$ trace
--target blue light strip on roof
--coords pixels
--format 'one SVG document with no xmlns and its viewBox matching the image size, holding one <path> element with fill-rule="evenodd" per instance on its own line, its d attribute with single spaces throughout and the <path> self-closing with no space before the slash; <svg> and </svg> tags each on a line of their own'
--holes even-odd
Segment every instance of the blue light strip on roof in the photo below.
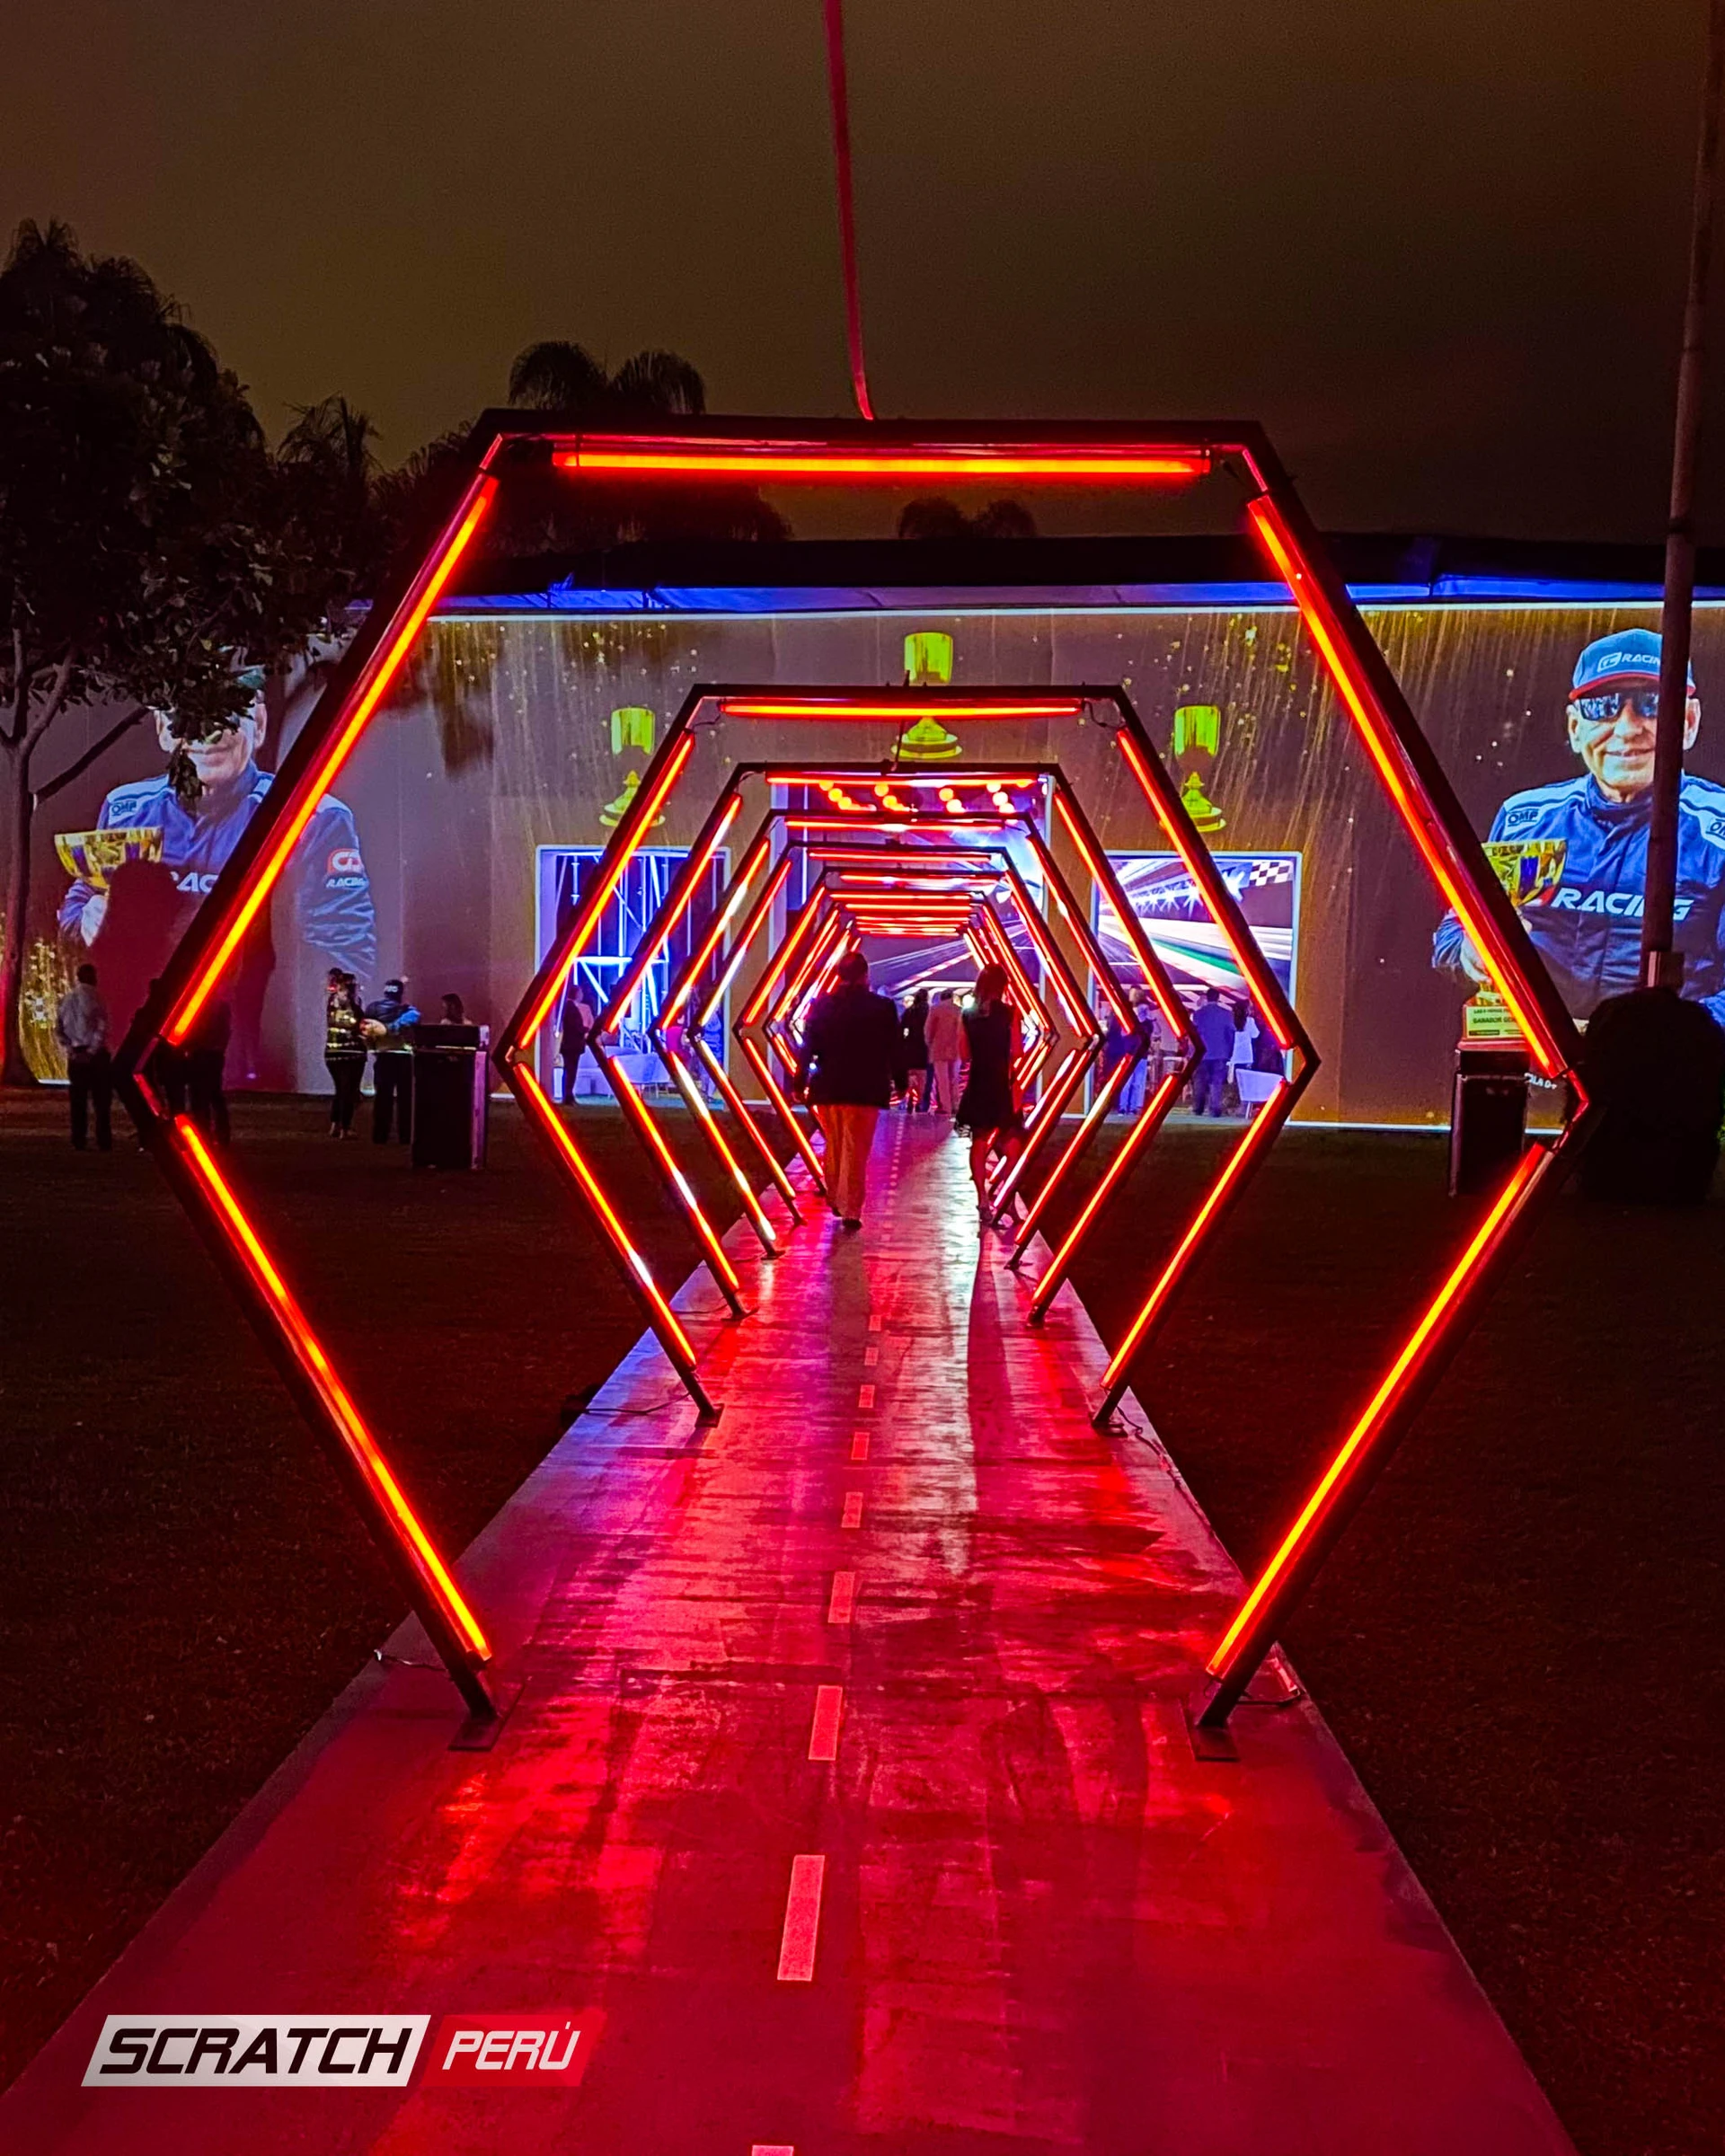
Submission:
<svg viewBox="0 0 1725 2156">
<path fill-rule="evenodd" d="M 1292 601 L 1278 582 L 1250 582 L 1016 588 L 667 587 L 600 589 L 558 583 L 535 594 L 460 596 L 442 602 L 437 612 L 443 616 L 766 615 L 801 614 L 1238 609 L 1287 608 Z M 1659 604 L 1658 585 L 1445 576 L 1429 584 L 1352 585 L 1349 594 L 1361 607 L 1522 604 L 1581 606 Z M 1697 604 L 1725 602 L 1725 588 L 1697 588 Z"/>
</svg>

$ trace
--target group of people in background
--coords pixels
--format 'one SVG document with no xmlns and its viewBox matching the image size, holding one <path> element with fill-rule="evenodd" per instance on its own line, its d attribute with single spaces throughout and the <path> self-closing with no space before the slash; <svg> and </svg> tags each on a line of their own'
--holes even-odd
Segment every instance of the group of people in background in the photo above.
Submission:
<svg viewBox="0 0 1725 2156">
<path fill-rule="evenodd" d="M 93 962 L 78 966 L 74 985 L 58 1005 L 54 1031 L 66 1061 L 72 1144 L 80 1151 L 87 1148 L 93 1122 L 97 1149 L 111 1150 L 111 1108 L 115 1087 L 109 1011 Z M 224 1074 L 232 1027 L 230 1005 L 213 997 L 205 1003 L 186 1038 L 176 1046 L 158 1039 L 145 1065 L 145 1077 L 171 1116 L 188 1116 L 212 1142 L 226 1145 L 231 1134 Z M 160 985 L 154 980 L 139 1019 L 151 1010 Z"/>
<path fill-rule="evenodd" d="M 1203 1052 L 1190 1081 L 1193 1113 L 1217 1118 L 1225 1114 L 1231 1082 L 1242 1112 L 1249 1112 L 1248 1087 L 1238 1076 L 1243 1070 L 1281 1075 L 1286 1072 L 1282 1052 L 1267 1028 L 1261 1024 L 1249 1000 L 1225 1001 L 1217 988 L 1210 986 L 1189 1012 L 1189 1024 Z M 1178 1054 L 1176 1042 L 1146 990 L 1132 993 L 1134 1025 L 1128 1027 L 1106 999 L 1098 999 L 1098 1014 L 1106 1028 L 1097 1081 L 1105 1083 L 1112 1071 L 1142 1047 L 1145 1051 L 1120 1091 L 1114 1112 L 1134 1117 L 1142 1109 L 1147 1086 Z"/>
<path fill-rule="evenodd" d="M 1020 1047 L 1019 1016 L 1008 1000 L 1005 970 L 994 964 L 981 969 L 969 1009 L 961 1012 L 951 990 L 932 1009 L 926 991 L 919 991 L 902 1015 L 889 998 L 870 992 L 867 958 L 854 950 L 839 963 L 835 988 L 817 998 L 808 1015 L 792 1091 L 807 1095 L 823 1135 L 828 1201 L 846 1233 L 860 1230 L 866 1196 L 868 1161 L 880 1114 L 900 1094 L 913 1111 L 926 1107 L 932 1074 L 937 1102 L 969 1136 L 971 1173 L 983 1221 L 995 1216 L 986 1185 L 994 1157 L 1015 1158 L 1024 1143 L 1023 1115 L 1013 1072 Z M 966 1083 L 949 1112 L 960 1064 L 969 1065 Z"/>
<path fill-rule="evenodd" d="M 985 1224 L 1001 1211 L 989 1191 L 1001 1160 L 1010 1165 L 1025 1145 L 1024 1109 L 1014 1074 L 1022 1047 L 1022 1018 L 1010 1000 L 1004 968 L 991 964 L 982 968 L 968 1005 L 960 1007 L 957 990 L 916 991 L 901 1014 L 890 999 L 869 991 L 867 959 L 854 951 L 839 963 L 836 987 L 815 1000 L 807 1020 L 792 1091 L 807 1096 L 823 1134 L 828 1200 L 847 1233 L 860 1230 L 866 1192 L 867 1164 L 879 1115 L 901 1096 L 908 1111 L 951 1113 L 956 1128 L 969 1137 L 969 1169 Z M 1245 1002 L 1228 1003 L 1210 986 L 1190 1014 L 1190 1027 L 1203 1051 L 1192 1074 L 1192 1106 L 1199 1116 L 1222 1116 L 1231 1072 L 1243 1067 L 1281 1073 L 1281 1051 Z M 1146 994 L 1134 998 L 1134 1026 L 1104 1003 L 1108 1030 L 1097 1073 L 1103 1083 L 1119 1064 L 1144 1050 L 1118 1104 L 1131 1114 L 1143 1108 L 1146 1066 L 1169 1037 Z M 1004 1210 L 1015 1214 L 1022 1202 L 1014 1192 Z"/>
<path fill-rule="evenodd" d="M 840 963 L 836 986 L 811 1007 L 795 1083 L 807 1093 L 827 1139 L 829 1198 L 847 1231 L 860 1227 L 869 1151 L 879 1113 L 901 1097 L 908 1112 L 948 1114 L 970 1138 L 970 1166 L 981 1212 L 987 1215 L 986 1184 L 996 1155 L 1014 1156 L 1023 1144 L 1023 1115 L 1012 1076 L 1021 1047 L 1021 1024 L 1001 966 L 984 967 L 967 1009 L 953 988 L 916 991 L 901 1013 L 891 999 L 869 992 L 867 961 L 857 952 Z M 332 1084 L 330 1132 L 337 1140 L 350 1137 L 368 1056 L 375 1073 L 371 1138 L 378 1144 L 411 1142 L 413 1063 L 408 1030 L 422 1022 L 402 976 L 385 980 L 380 997 L 363 1003 L 356 975 L 337 967 L 327 979 L 324 1059 Z M 109 1017 L 93 964 L 84 963 L 58 1009 L 55 1031 L 67 1062 L 72 1144 L 111 1148 L 113 1080 Z M 172 1113 L 189 1115 L 218 1144 L 230 1135 L 224 1074 L 231 1024 L 227 1004 L 212 999 L 181 1047 L 158 1042 L 146 1073 Z M 1222 1116 L 1232 1070 L 1281 1071 L 1282 1053 L 1245 1002 L 1231 1005 L 1211 986 L 1190 1014 L 1203 1053 L 1192 1076 L 1192 1104 L 1197 1115 Z M 1098 1067 L 1099 1082 L 1141 1047 L 1154 1053 L 1165 1029 L 1146 994 L 1134 996 L 1135 1029 L 1106 1004 L 1107 1033 Z M 559 1043 L 567 1098 L 597 1021 L 592 1003 L 578 990 L 563 1001 Z M 1143 1105 L 1147 1053 L 1123 1090 L 1118 1108 L 1131 1115 Z M 441 1023 L 464 1024 L 464 1000 L 453 992 L 441 996 Z"/>
<path fill-rule="evenodd" d="M 385 980 L 381 996 L 362 1004 L 356 976 L 339 968 L 331 969 L 327 980 L 324 1060 L 332 1082 L 330 1135 L 338 1140 L 350 1137 L 368 1056 L 372 1059 L 374 1085 L 371 1135 L 375 1144 L 411 1143 L 412 1117 L 412 1048 L 410 1031 L 423 1022 L 421 1012 L 410 1001 L 402 976 Z M 458 1026 L 466 1024 L 464 999 L 453 991 L 441 996 L 440 1024 Z"/>
<path fill-rule="evenodd" d="M 389 978 L 377 999 L 362 1004 L 355 975 L 332 968 L 326 984 L 324 1060 L 332 1080 L 331 1135 L 349 1137 L 368 1058 L 374 1069 L 372 1137 L 378 1144 L 411 1142 L 413 1065 L 408 1029 L 420 1023 L 421 1013 L 408 999 L 404 978 Z M 54 1032 L 66 1060 L 72 1144 L 84 1151 L 93 1135 L 98 1150 L 111 1149 L 111 1109 L 115 1085 L 110 1014 L 93 963 L 84 962 L 58 1007 Z M 158 1038 L 144 1066 L 143 1076 L 169 1115 L 187 1115 L 216 1144 L 226 1144 L 231 1135 L 225 1068 L 232 1032 L 228 1003 L 213 997 L 204 1004 L 185 1039 L 176 1046 Z M 442 997 L 442 1023 L 464 1024 L 463 999 L 453 992 Z M 144 1012 L 150 1012 L 160 984 L 153 982 Z"/>
<path fill-rule="evenodd" d="M 955 990 L 947 988 L 933 1000 L 927 988 L 917 989 L 906 1005 L 900 1021 L 905 1042 L 907 1108 L 909 1112 L 935 1112 L 951 1116 L 956 1112 L 960 1076 L 966 1056 L 964 1021 Z"/>
</svg>

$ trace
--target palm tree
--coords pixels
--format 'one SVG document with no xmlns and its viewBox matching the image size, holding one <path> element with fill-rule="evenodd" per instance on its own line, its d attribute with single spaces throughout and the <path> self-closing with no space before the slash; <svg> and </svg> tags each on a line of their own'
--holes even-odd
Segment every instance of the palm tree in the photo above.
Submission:
<svg viewBox="0 0 1725 2156">
<path fill-rule="evenodd" d="M 967 516 L 955 502 L 945 497 L 919 497 L 906 504 L 898 518 L 898 535 L 901 540 L 1020 539 L 1038 536 L 1038 527 L 1031 512 L 1017 501 L 1005 497 L 988 503 L 973 516 Z"/>
<path fill-rule="evenodd" d="M 789 526 L 753 488 L 703 486 L 697 490 L 635 485 L 583 486 L 578 491 L 553 473 L 514 486 L 515 504 L 504 526 L 504 548 L 518 553 L 559 552 L 632 540 L 684 538 L 776 539 L 789 536 Z M 700 415 L 707 409 L 704 380 L 696 367 L 675 352 L 653 348 L 636 353 L 611 372 L 580 343 L 543 340 L 521 350 L 509 371 L 509 392 L 511 404 L 558 413 L 585 426 L 622 430 L 647 428 L 664 419 Z"/>
<path fill-rule="evenodd" d="M 571 341 L 549 340 L 534 343 L 517 356 L 508 381 L 511 404 L 559 411 L 599 423 L 701 414 L 706 407 L 704 381 L 696 367 L 676 353 L 650 349 L 632 356 L 612 374 L 581 345 Z"/>
<path fill-rule="evenodd" d="M 603 365 L 577 342 L 563 340 L 543 340 L 526 347 L 516 358 L 509 376 L 509 402 L 536 409 L 565 411 L 572 414 L 596 413 L 606 402 L 611 381 Z"/>
</svg>

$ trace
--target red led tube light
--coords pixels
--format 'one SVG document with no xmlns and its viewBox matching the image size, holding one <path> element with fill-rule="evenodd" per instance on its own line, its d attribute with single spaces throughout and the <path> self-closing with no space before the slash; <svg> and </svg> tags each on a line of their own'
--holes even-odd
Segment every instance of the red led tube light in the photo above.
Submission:
<svg viewBox="0 0 1725 2156">
<path fill-rule="evenodd" d="M 484 1634 L 317 1337 L 193 1122 L 169 1115 L 144 1074 L 156 1041 L 183 1042 L 269 901 L 327 789 L 346 763 L 397 676 L 420 630 L 490 509 L 497 482 L 478 469 L 421 564 L 396 598 L 380 598 L 304 728 L 164 973 L 160 1000 L 135 1024 L 118 1058 L 118 1074 L 136 1100 L 140 1123 L 180 1199 L 232 1279 L 248 1316 L 287 1376 L 308 1424 L 336 1463 L 350 1498 L 394 1570 L 469 1710 L 471 1726 L 497 1720 L 480 1666 L 489 1657 Z"/>
<path fill-rule="evenodd" d="M 1159 1130 L 1184 1082 L 1186 1072 L 1184 1066 L 1165 1074 L 1129 1127 L 1123 1141 L 1052 1255 L 1037 1284 L 1028 1314 L 1031 1324 L 1041 1322 L 1070 1267 L 1078 1247 L 1111 1196 Z M 1110 1110 L 1124 1082 L 1120 1074 L 1133 1067 L 1129 1059 L 1122 1059 L 1110 1072 L 1056 1173 L 1063 1175 Z M 1045 1210 L 1046 1184 L 1022 1224 L 1011 1257 L 1015 1262 L 1022 1257 Z"/>
<path fill-rule="evenodd" d="M 1535 1142 L 1520 1155 L 1497 1197 L 1234 1616 L 1206 1666 L 1211 1686 L 1195 1719 L 1205 1728 L 1223 1726 L 1279 1631 L 1283 1619 L 1319 1567 L 1393 1450 L 1386 1439 L 1398 1424 L 1404 1425 L 1440 1369 L 1442 1342 L 1471 1300 L 1474 1303 L 1509 1252 L 1518 1229 L 1525 1228 L 1535 1193 L 1561 1180 L 1579 1123 L 1549 1147 Z"/>
<path fill-rule="evenodd" d="M 777 1257 L 780 1250 L 770 1223 L 737 1157 L 726 1141 L 690 1067 L 676 1050 L 661 1045 L 659 1054 L 712 1150 L 718 1154 L 739 1193 L 746 1215 L 767 1257 Z"/>
<path fill-rule="evenodd" d="M 490 1660 L 491 1650 L 484 1633 L 295 1298 L 217 1165 L 197 1124 L 181 1115 L 173 1120 L 184 1159 L 204 1189 L 257 1289 L 273 1309 L 304 1375 L 323 1400 L 353 1468 L 393 1524 L 394 1542 L 409 1554 L 424 1597 L 432 1603 L 459 1643 L 460 1651 L 476 1666 Z"/>
<path fill-rule="evenodd" d="M 1207 1729 L 1224 1726 L 1284 1621 L 1396 1445 L 1514 1241 L 1526 1230 L 1539 1200 L 1556 1188 L 1569 1156 L 1584 1143 L 1594 1114 L 1574 1073 L 1579 1038 L 1506 897 L 1482 860 L 1441 767 L 1408 712 L 1383 655 L 1372 642 L 1289 488 L 1278 502 L 1268 489 L 1247 506 L 1252 525 L 1286 584 L 1395 809 L 1499 989 L 1544 1074 L 1571 1086 L 1571 1113 L 1554 1147 L 1531 1146 L 1520 1156 L 1496 1203 L 1430 1303 L 1225 1632 L 1210 1664 L 1211 1687 L 1195 1719 Z"/>
<path fill-rule="evenodd" d="M 901 481 L 962 482 L 1042 482 L 1056 484 L 1181 483 L 1204 476 L 1212 466 L 1208 452 L 1126 445 L 1085 446 L 1040 446 L 1010 449 L 964 446 L 883 447 L 871 452 L 748 440 L 585 437 L 577 446 L 554 452 L 553 464 L 558 470 L 597 477 L 632 476 L 697 481 L 748 479 L 756 482 L 888 485 Z"/>
<path fill-rule="evenodd" d="M 696 898 L 702 879 L 743 805 L 734 780 L 710 815 L 702 832 L 679 870 L 650 932 L 642 937 L 594 1031 L 599 1038 L 610 1034 L 621 1024 L 629 1004 L 681 917 Z"/>
<path fill-rule="evenodd" d="M 663 1294 L 644 1259 L 637 1250 L 566 1126 L 529 1066 L 523 1062 L 516 1065 L 519 1096 L 565 1162 L 588 1200 L 610 1243 L 652 1312 L 655 1330 L 686 1386 L 690 1390 L 699 1411 L 710 1418 L 715 1411 L 696 1378 L 694 1348 L 674 1310 Z"/>
<path fill-rule="evenodd" d="M 496 491 L 496 481 L 482 477 L 472 482 L 439 547 L 429 557 L 346 700 L 340 720 L 316 754 L 285 789 L 286 801 L 267 819 L 259 819 L 267 841 L 255 860 L 246 860 L 239 850 L 210 897 L 226 918 L 210 948 L 172 1001 L 161 1034 L 173 1047 L 182 1043 L 247 932 L 267 902 L 313 815 L 361 737 L 485 516 Z M 220 888 L 232 875 L 234 882 L 226 895 Z"/>
<path fill-rule="evenodd" d="M 1296 1056 L 1296 1070 L 1241 1135 L 1128 1330 L 1132 1353 L 1141 1353 L 1154 1327 L 1164 1320 L 1208 1238 L 1214 1234 L 1315 1072 L 1317 1055 L 1273 971 L 1262 959 L 1238 901 L 1225 881 L 1124 693 L 1115 690 L 1108 699 L 1118 714 L 1117 742 L 1145 798 L 1185 867 L 1282 1052 Z M 1043 1275 L 1029 1313 L 1031 1323 L 1040 1323 L 1085 1234 L 1089 1233 L 1154 1134 L 1140 1116 Z M 1113 1416 L 1127 1388 L 1125 1353 L 1111 1361 L 1096 1420 L 1104 1424 Z M 1200 1053 L 1181 1005 L 1181 1028 L 1188 1040 L 1188 1059 L 1175 1088 L 1194 1069 Z M 1116 893 L 1111 906 L 1124 926 L 1124 894 Z M 1172 1094 L 1161 1099 L 1159 1119 L 1172 1107 Z M 1018 1263 L 1025 1244 L 1022 1237 L 1008 1263 Z"/>
<path fill-rule="evenodd" d="M 693 1231 L 709 1271 L 735 1316 L 745 1314 L 739 1293 L 741 1280 L 664 1136 L 646 1108 L 637 1089 L 616 1060 L 597 1042 L 588 1043 L 630 1122 L 655 1155 L 668 1185 Z"/>
<path fill-rule="evenodd" d="M 1301 613 L 1304 623 L 1398 813 L 1522 1032 L 1543 1074 L 1553 1082 L 1572 1072 L 1578 1043 L 1572 1025 L 1553 995 L 1538 994 L 1529 960 L 1535 956 L 1505 899 L 1495 905 L 1458 858 L 1458 848 L 1433 803 L 1434 772 L 1412 769 L 1397 729 L 1391 722 L 1322 581 L 1305 562 L 1280 508 L 1267 493 L 1247 503 L 1252 526 Z"/>
</svg>

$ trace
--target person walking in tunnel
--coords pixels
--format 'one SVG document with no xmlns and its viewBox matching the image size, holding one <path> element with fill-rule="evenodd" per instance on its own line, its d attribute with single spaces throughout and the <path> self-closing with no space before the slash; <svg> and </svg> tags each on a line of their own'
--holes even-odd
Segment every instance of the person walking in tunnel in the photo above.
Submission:
<svg viewBox="0 0 1725 2156">
<path fill-rule="evenodd" d="M 959 1093 L 959 1080 L 964 1050 L 963 1018 L 956 1002 L 955 992 L 948 988 L 930 1009 L 925 1028 L 925 1038 L 932 1067 L 934 1100 L 940 1114 L 950 1117 L 954 1113 Z"/>
<path fill-rule="evenodd" d="M 793 1089 L 807 1093 L 823 1133 L 828 1198 L 846 1233 L 860 1230 L 866 1193 L 867 1165 L 879 1116 L 906 1082 L 905 1045 L 899 1020 L 892 1002 L 868 990 L 868 960 L 854 950 L 838 963 L 836 987 L 817 999 L 809 1014 Z"/>
<path fill-rule="evenodd" d="M 926 1111 L 929 1104 L 930 1075 L 930 1056 L 925 1032 L 930 1013 L 928 990 L 918 989 L 907 1005 L 901 1020 L 907 1074 L 907 1112 Z"/>
<path fill-rule="evenodd" d="M 995 1209 L 986 1188 L 991 1155 L 1002 1153 L 1010 1166 L 1024 1145 L 1023 1116 L 1016 1097 L 1013 1072 L 1022 1042 L 1019 1014 L 1007 998 L 1005 968 L 989 963 L 978 974 L 973 1006 L 963 1019 L 970 1068 L 955 1118 L 957 1127 L 970 1133 L 969 1166 L 978 1197 L 979 1218 L 985 1226 L 992 1223 Z"/>
</svg>

